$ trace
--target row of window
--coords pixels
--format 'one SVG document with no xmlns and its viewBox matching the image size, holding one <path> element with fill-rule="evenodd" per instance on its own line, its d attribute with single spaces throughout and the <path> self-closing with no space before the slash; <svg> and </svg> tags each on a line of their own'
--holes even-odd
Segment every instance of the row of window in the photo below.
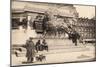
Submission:
<svg viewBox="0 0 100 67">
<path fill-rule="evenodd" d="M 81 32 L 81 36 L 84 38 L 95 38 L 95 34 L 93 33 L 88 33 L 90 34 L 84 33 L 82 34 Z"/>
</svg>

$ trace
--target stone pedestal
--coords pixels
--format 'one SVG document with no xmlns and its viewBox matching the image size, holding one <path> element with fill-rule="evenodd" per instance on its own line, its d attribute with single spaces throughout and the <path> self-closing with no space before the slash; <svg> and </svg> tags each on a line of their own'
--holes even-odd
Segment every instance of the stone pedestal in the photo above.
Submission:
<svg viewBox="0 0 100 67">
<path fill-rule="evenodd" d="M 34 29 L 33 31 L 30 26 L 30 24 L 31 16 L 28 16 L 27 29 L 27 34 L 26 32 L 27 36 L 27 40 L 29 37 L 36 37 L 37 35 Z"/>
<path fill-rule="evenodd" d="M 30 24 L 31 16 L 26 17 L 28 18 L 27 26 L 27 30 L 31 30 Z"/>
</svg>

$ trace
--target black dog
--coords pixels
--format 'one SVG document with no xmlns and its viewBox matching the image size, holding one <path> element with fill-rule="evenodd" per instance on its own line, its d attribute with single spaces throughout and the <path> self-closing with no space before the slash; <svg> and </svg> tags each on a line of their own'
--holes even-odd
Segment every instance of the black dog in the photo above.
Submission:
<svg viewBox="0 0 100 67">
<path fill-rule="evenodd" d="M 16 50 L 14 53 L 17 58 L 18 56 L 18 52 Z"/>
<path fill-rule="evenodd" d="M 42 54 L 38 56 L 36 56 L 36 61 L 40 61 L 43 62 L 41 61 L 46 60 L 46 56 L 45 56 Z"/>
<path fill-rule="evenodd" d="M 18 55 L 20 54 L 18 53 L 23 51 L 21 50 L 23 49 L 19 48 L 14 49 L 16 50 L 14 53 L 16 57 L 20 57 Z"/>
</svg>

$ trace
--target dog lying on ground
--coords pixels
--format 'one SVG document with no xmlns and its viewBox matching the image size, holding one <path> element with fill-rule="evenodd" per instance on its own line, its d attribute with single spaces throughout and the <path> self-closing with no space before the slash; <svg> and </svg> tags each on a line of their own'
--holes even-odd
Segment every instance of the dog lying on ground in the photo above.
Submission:
<svg viewBox="0 0 100 67">
<path fill-rule="evenodd" d="M 14 52 L 16 57 L 18 57 L 18 52 L 16 51 Z"/>
<path fill-rule="evenodd" d="M 20 57 L 18 55 L 20 54 L 18 53 L 23 51 L 21 50 L 23 49 L 19 48 L 14 49 L 16 50 L 14 53 L 16 57 Z"/>
<path fill-rule="evenodd" d="M 46 60 L 46 56 L 45 56 L 42 54 L 38 56 L 36 56 L 36 61 L 40 61 L 43 62 L 41 61 Z"/>
</svg>

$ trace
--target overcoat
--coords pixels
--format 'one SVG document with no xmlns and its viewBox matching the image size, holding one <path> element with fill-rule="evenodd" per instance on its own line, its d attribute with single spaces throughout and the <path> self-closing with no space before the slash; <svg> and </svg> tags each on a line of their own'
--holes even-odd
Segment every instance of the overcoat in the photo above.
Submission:
<svg viewBox="0 0 100 67">
<path fill-rule="evenodd" d="M 26 57 L 31 57 L 35 56 L 35 47 L 33 41 L 30 41 L 30 40 L 26 42 Z"/>
</svg>

